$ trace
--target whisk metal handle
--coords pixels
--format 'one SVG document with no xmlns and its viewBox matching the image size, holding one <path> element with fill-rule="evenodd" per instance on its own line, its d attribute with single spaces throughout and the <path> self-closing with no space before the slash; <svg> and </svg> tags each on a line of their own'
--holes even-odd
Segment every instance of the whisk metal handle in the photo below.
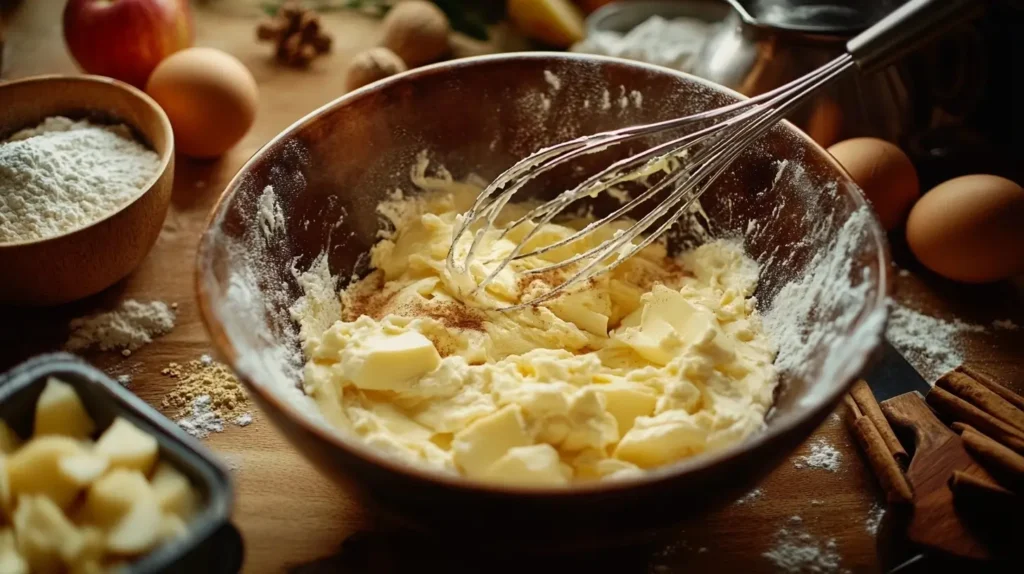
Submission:
<svg viewBox="0 0 1024 574">
<path fill-rule="evenodd" d="M 863 32 L 849 41 L 846 46 L 848 51 L 862 72 L 870 72 L 881 68 L 891 63 L 903 55 L 917 48 L 947 31 L 959 23 L 974 10 L 981 10 L 984 0 L 910 0 L 903 5 Z"/>
</svg>

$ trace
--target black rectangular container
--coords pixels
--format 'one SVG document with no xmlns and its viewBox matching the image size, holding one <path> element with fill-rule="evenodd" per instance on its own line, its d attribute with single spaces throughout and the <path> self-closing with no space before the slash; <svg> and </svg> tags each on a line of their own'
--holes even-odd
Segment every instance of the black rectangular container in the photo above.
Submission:
<svg viewBox="0 0 1024 574">
<path fill-rule="evenodd" d="M 49 377 L 54 377 L 73 386 L 98 429 L 105 429 L 118 417 L 122 417 L 157 439 L 160 449 L 160 459 L 168 462 L 188 477 L 200 495 L 200 509 L 188 525 L 188 533 L 179 539 L 161 546 L 133 563 L 127 571 L 132 574 L 183 573 L 233 574 L 239 571 L 243 560 L 243 546 L 239 532 L 229 523 L 235 494 L 228 472 L 203 445 L 146 403 L 102 372 L 73 355 L 58 353 L 35 357 L 0 376 L 0 417 L 22 438 L 31 436 L 34 420 L 36 403 Z"/>
</svg>

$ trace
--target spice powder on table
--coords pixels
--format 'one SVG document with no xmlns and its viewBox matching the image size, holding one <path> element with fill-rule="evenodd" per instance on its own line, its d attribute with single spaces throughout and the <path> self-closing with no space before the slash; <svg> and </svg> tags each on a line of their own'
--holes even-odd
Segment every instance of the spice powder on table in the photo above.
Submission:
<svg viewBox="0 0 1024 574">
<path fill-rule="evenodd" d="M 245 390 L 235 376 L 227 366 L 217 362 L 204 355 L 201 359 L 189 361 L 185 363 L 171 363 L 160 372 L 165 376 L 176 379 L 176 387 L 162 399 L 162 407 L 166 410 L 170 410 L 179 416 L 187 415 L 194 400 L 207 394 L 210 398 L 211 408 L 220 419 L 233 419 L 249 411 L 249 399 Z"/>
</svg>

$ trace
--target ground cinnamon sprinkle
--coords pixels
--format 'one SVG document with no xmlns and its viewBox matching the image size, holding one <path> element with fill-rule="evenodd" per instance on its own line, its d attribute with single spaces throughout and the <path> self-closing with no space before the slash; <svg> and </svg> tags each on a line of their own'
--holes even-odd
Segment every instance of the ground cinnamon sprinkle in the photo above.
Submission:
<svg viewBox="0 0 1024 574">
<path fill-rule="evenodd" d="M 486 318 L 484 314 L 468 307 L 464 303 L 453 301 L 447 301 L 428 305 L 424 310 L 427 315 L 440 321 L 448 328 L 466 330 L 483 331 Z"/>
<path fill-rule="evenodd" d="M 399 294 L 399 290 L 387 288 L 382 272 L 376 271 L 362 281 L 349 287 L 343 294 L 343 321 L 353 321 L 364 315 L 379 320 L 390 313 L 404 317 L 429 317 L 441 322 L 445 327 L 452 329 L 482 331 L 487 318 L 483 312 L 473 309 L 458 301 L 406 301 L 396 304 L 395 297 Z"/>
<path fill-rule="evenodd" d="M 346 321 L 354 321 L 363 314 L 379 320 L 383 315 L 383 311 L 397 294 L 396 290 L 385 291 L 385 279 L 382 271 L 377 270 L 359 282 L 351 285 L 342 293 L 343 303 L 343 314 L 342 319 Z"/>
<path fill-rule="evenodd" d="M 195 400 L 204 395 L 209 396 L 211 409 L 221 418 L 227 419 L 236 417 L 249 410 L 249 399 L 243 387 L 229 368 L 205 356 L 200 359 L 181 363 L 172 362 L 160 372 L 165 376 L 176 379 L 176 387 L 162 399 L 162 407 L 177 416 L 185 416 Z"/>
</svg>

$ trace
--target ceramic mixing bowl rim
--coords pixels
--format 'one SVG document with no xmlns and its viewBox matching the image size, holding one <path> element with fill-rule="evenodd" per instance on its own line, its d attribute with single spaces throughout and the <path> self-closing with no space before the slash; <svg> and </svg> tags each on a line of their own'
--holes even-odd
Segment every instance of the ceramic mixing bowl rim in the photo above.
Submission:
<svg viewBox="0 0 1024 574">
<path fill-rule="evenodd" d="M 155 188 L 155 184 L 164 176 L 174 156 L 175 145 L 173 131 L 170 121 L 162 107 L 146 93 L 135 87 L 115 79 L 103 76 L 91 75 L 47 74 L 9 81 L 0 82 L 0 92 L 13 86 L 60 81 L 69 81 L 102 84 L 123 90 L 145 104 L 156 112 L 163 134 L 167 139 L 166 149 L 160 154 L 160 165 L 156 172 L 130 201 L 99 219 L 85 225 L 57 235 L 17 242 L 0 242 L 0 250 L 37 245 L 66 238 L 73 235 L 84 232 L 110 219 L 126 210 Z M 139 127 L 121 118 L 116 118 L 120 122 L 129 125 L 137 133 L 142 133 Z M 89 111 L 102 112 L 103 110 L 90 108 Z"/>
<path fill-rule="evenodd" d="M 415 69 L 376 82 L 348 93 L 316 109 L 295 122 L 264 145 L 239 169 L 210 213 L 197 253 L 195 283 L 201 318 L 214 344 L 242 379 L 264 400 L 300 426 L 305 431 L 355 457 L 386 471 L 422 480 L 465 493 L 527 497 L 537 499 L 552 497 L 581 497 L 627 491 L 671 482 L 687 474 L 727 462 L 771 442 L 780 440 L 790 431 L 812 419 L 837 402 L 866 364 L 880 342 L 888 309 L 890 255 L 884 232 L 873 210 L 867 226 L 878 253 L 879 289 L 877 296 L 858 317 L 851 331 L 858 334 L 865 328 L 874 327 L 878 330 L 870 345 L 861 345 L 846 364 L 854 366 L 848 379 L 831 390 L 814 397 L 817 402 L 800 415 L 758 432 L 731 446 L 652 469 L 629 479 L 596 481 L 564 487 L 531 487 L 483 482 L 400 461 L 343 435 L 341 431 L 302 413 L 298 407 L 269 387 L 255 381 L 239 362 L 239 354 L 228 337 L 214 308 L 204 280 L 212 272 L 205 263 L 211 260 L 210 253 L 219 233 L 215 228 L 228 204 L 253 166 L 283 142 L 327 112 L 341 107 L 370 93 L 385 89 L 390 86 L 452 69 L 510 60 L 532 59 L 614 64 L 642 68 L 661 74 L 674 75 L 737 98 L 746 99 L 741 94 L 700 78 L 671 69 L 620 58 L 583 54 L 555 52 L 530 52 L 478 56 L 443 62 Z M 835 172 L 848 180 L 846 188 L 857 188 L 834 159 L 808 136 L 788 122 L 780 122 L 823 155 Z M 847 193 L 855 204 L 855 209 L 871 209 L 864 196 L 849 189 Z"/>
</svg>

